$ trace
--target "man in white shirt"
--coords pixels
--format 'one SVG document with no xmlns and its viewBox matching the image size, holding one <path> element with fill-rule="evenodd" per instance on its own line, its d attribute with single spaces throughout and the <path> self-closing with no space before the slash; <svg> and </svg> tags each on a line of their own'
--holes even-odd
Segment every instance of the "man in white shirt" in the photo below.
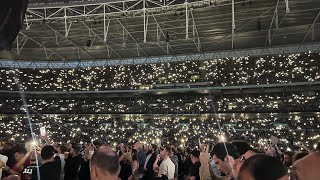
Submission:
<svg viewBox="0 0 320 180">
<path fill-rule="evenodd" d="M 161 147 L 161 150 L 160 155 L 157 156 L 157 159 L 154 164 L 154 170 L 155 170 L 159 169 L 158 173 L 158 177 L 165 176 L 167 176 L 169 180 L 174 179 L 175 167 L 174 163 L 170 160 L 170 157 L 172 153 L 172 151 L 171 147 Z M 163 160 L 158 168 L 157 164 L 158 162 L 160 158 L 160 156 Z"/>
<path fill-rule="evenodd" d="M 8 160 L 8 157 L 0 154 L 0 180 L 2 177 L 2 168 L 5 167 Z"/>
</svg>

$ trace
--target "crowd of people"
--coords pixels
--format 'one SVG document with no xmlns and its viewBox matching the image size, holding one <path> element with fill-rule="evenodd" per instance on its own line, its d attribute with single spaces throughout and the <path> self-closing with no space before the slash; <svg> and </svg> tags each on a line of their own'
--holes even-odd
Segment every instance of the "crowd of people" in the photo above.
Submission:
<svg viewBox="0 0 320 180">
<path fill-rule="evenodd" d="M 115 89 L 133 89 L 150 88 L 162 88 L 162 85 L 171 85 L 177 87 L 204 86 L 224 86 L 247 85 L 270 84 L 316 81 L 320 79 L 319 69 L 320 65 L 318 59 L 320 55 L 317 53 L 306 53 L 304 54 L 280 55 L 276 57 L 269 56 L 265 57 L 241 57 L 229 59 L 216 59 L 209 61 L 192 61 L 165 63 L 145 64 L 112 66 L 108 67 L 93 67 L 70 69 L 8 69 L 4 68 L 0 70 L 0 90 L 19 90 L 17 83 L 20 82 L 21 86 L 21 90 L 28 91 L 97 91 Z"/>
<path fill-rule="evenodd" d="M 138 142 L 127 144 L 120 143 L 113 146 L 102 144 L 96 144 L 92 142 L 86 142 L 80 145 L 75 143 L 61 144 L 53 142 L 52 143 L 46 135 L 42 137 L 46 143 L 40 144 L 29 142 L 25 144 L 14 144 L 7 142 L 1 143 L 0 150 L 0 165 L 2 170 L 1 174 L 4 180 L 98 180 L 106 179 L 111 180 L 187 180 L 230 180 L 234 179 L 243 180 L 288 180 L 296 179 L 317 180 L 320 176 L 320 172 L 316 170 L 320 164 L 320 142 L 315 149 L 310 149 L 301 144 L 299 150 L 295 151 L 283 151 L 278 148 L 277 143 L 271 137 L 271 142 L 264 149 L 242 140 L 236 140 L 228 142 L 224 141 L 214 143 L 214 140 L 209 144 L 200 142 L 197 146 L 178 147 L 173 145 L 161 144 L 145 144 Z"/>
<path fill-rule="evenodd" d="M 212 113 L 255 112 L 307 112 L 317 111 L 320 106 L 319 91 L 304 92 L 291 92 L 269 93 L 230 95 L 221 95 L 211 96 L 207 94 L 192 93 L 188 95 L 182 94 L 157 95 L 153 96 L 119 97 L 93 97 L 87 98 L 64 96 L 47 98 L 31 97 L 27 98 L 26 102 L 31 113 L 35 111 L 41 114 L 62 114 L 66 113 L 87 114 L 103 113 L 118 114 L 133 113 L 166 114 L 170 113 L 187 114 Z M 16 114 L 25 113 L 26 107 L 19 94 L 15 97 L 0 97 L 0 113 Z"/>
<path fill-rule="evenodd" d="M 130 115 L 115 117 L 108 115 L 70 115 L 53 115 L 35 116 L 31 117 L 32 127 L 34 132 L 40 132 L 40 127 L 45 127 L 50 132 L 52 137 L 59 143 L 70 141 L 81 143 L 88 141 L 98 141 L 110 144 L 116 143 L 119 141 L 126 143 L 132 143 L 136 141 L 141 141 L 147 143 L 157 143 L 162 142 L 167 144 L 174 144 L 180 147 L 196 145 L 199 139 L 203 142 L 210 142 L 213 138 L 216 142 L 222 138 L 229 139 L 240 139 L 250 142 L 256 146 L 263 146 L 267 144 L 268 140 L 271 136 L 275 136 L 280 139 L 279 148 L 286 150 L 290 149 L 294 150 L 298 148 L 295 144 L 302 142 L 311 149 L 320 138 L 320 113 L 300 114 L 257 114 L 232 114 L 228 115 L 222 114 L 218 114 L 215 116 L 205 115 L 207 114 L 190 116 L 186 115 L 176 116 L 165 115 L 156 117 L 144 117 L 140 115 Z M 22 142 L 31 139 L 30 126 L 27 115 L 11 116 L 2 117 L 0 123 L 0 127 L 4 130 L 0 132 L 1 140 L 5 141 Z M 220 134 L 220 128 L 223 133 L 223 138 Z"/>
</svg>

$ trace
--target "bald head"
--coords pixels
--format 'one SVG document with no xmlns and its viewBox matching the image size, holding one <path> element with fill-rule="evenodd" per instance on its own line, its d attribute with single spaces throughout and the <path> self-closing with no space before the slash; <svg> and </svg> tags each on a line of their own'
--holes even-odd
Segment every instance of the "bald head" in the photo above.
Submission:
<svg viewBox="0 0 320 180">
<path fill-rule="evenodd" d="M 95 175 L 95 174 L 100 177 L 113 176 L 118 176 L 119 170 L 120 169 L 119 158 L 118 156 L 110 147 L 106 146 L 101 146 L 92 156 L 91 161 L 91 165 L 92 169 L 94 169 L 95 173 L 91 175 Z M 96 178 L 91 178 L 94 179 L 98 179 Z"/>
</svg>

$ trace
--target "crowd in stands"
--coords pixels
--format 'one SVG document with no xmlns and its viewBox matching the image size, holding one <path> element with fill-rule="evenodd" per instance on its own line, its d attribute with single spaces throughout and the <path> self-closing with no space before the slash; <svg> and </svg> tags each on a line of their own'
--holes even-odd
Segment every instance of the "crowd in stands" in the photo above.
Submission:
<svg viewBox="0 0 320 180">
<path fill-rule="evenodd" d="M 61 114 L 65 113 L 86 114 L 100 114 L 104 113 L 117 114 L 133 113 L 150 114 L 165 114 L 170 113 L 187 114 L 211 113 L 216 112 L 220 113 L 245 112 L 312 112 L 317 111 L 320 107 L 319 91 L 307 91 L 303 92 L 294 92 L 268 93 L 232 95 L 216 95 L 214 96 L 206 94 L 191 93 L 187 95 L 183 94 L 160 95 L 150 96 L 122 97 L 111 97 L 111 98 L 100 96 L 87 98 L 64 96 L 47 98 L 31 97 L 27 98 L 26 103 L 30 111 L 35 111 L 41 114 Z M 26 108 L 19 94 L 15 97 L 0 97 L 0 113 L 9 114 L 21 114 L 25 113 Z"/>
<path fill-rule="evenodd" d="M 31 117 L 32 126 L 34 132 L 40 132 L 40 127 L 46 127 L 51 134 L 52 138 L 61 143 L 71 141 L 79 143 L 83 143 L 87 141 L 96 141 L 113 144 L 119 141 L 125 143 L 132 143 L 136 141 L 141 141 L 148 144 L 155 143 L 159 143 L 174 144 L 180 147 L 196 145 L 199 140 L 208 143 L 213 139 L 217 141 L 221 139 L 220 128 L 226 139 L 234 139 L 245 140 L 257 146 L 263 146 L 267 144 L 270 137 L 275 136 L 279 138 L 279 148 L 286 149 L 297 149 L 297 143 L 302 142 L 307 146 L 312 148 L 316 142 L 320 140 L 320 113 L 300 114 L 258 114 L 230 114 L 229 116 L 224 114 L 219 114 L 214 117 L 206 114 L 198 116 L 184 116 L 164 115 L 153 117 L 144 117 L 141 115 L 127 115 L 118 117 L 114 117 L 110 115 L 45 115 L 41 116 L 37 115 Z M 0 132 L 2 141 L 22 142 L 31 139 L 30 126 L 26 115 L 15 116 L 2 116 L 0 123 L 0 128 L 4 130 Z"/>
<path fill-rule="evenodd" d="M 248 85 L 270 84 L 319 81 L 320 77 L 319 69 L 320 63 L 318 60 L 320 55 L 316 53 L 308 53 L 304 54 L 293 54 L 288 56 L 282 55 L 275 57 L 270 56 L 258 58 L 256 57 L 243 57 L 228 59 L 216 59 L 209 61 L 192 61 L 165 63 L 111 66 L 112 67 L 93 67 L 70 69 L 0 69 L 0 90 L 19 90 L 17 83 L 19 81 L 21 85 L 21 90 L 28 91 L 97 91 L 115 89 L 131 89 L 152 88 L 177 87 L 208 86 L 218 87 L 223 86 Z"/>
</svg>

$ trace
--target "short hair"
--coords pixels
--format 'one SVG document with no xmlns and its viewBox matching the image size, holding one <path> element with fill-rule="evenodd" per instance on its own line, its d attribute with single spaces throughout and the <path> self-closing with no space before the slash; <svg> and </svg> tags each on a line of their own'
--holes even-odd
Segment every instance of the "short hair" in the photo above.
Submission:
<svg viewBox="0 0 320 180">
<path fill-rule="evenodd" d="M 168 146 L 165 146 L 164 149 L 165 150 L 169 153 L 169 157 L 172 153 L 172 148 Z"/>
<path fill-rule="evenodd" d="M 54 147 L 50 145 L 47 145 L 43 147 L 41 151 L 41 157 L 43 160 L 47 160 L 53 157 L 55 152 L 53 151 L 55 151 Z"/>
<path fill-rule="evenodd" d="M 68 151 L 67 147 L 65 145 L 61 145 L 59 149 L 60 149 L 61 153 L 63 154 Z"/>
<path fill-rule="evenodd" d="M 248 171 L 248 173 L 254 178 L 252 179 L 263 180 L 277 180 L 281 178 L 287 174 L 287 168 L 277 159 L 273 157 L 263 154 L 257 154 L 253 156 L 244 161 L 244 162 L 241 167 L 239 173 L 239 180 L 244 180 L 243 173 L 244 171 Z"/>
<path fill-rule="evenodd" d="M 21 147 L 17 147 L 14 152 L 16 153 L 23 154 L 27 154 L 27 150 L 25 148 Z"/>
<path fill-rule="evenodd" d="M 240 140 L 229 142 L 234 146 L 235 146 L 239 153 L 241 155 L 245 154 L 247 151 L 252 150 L 252 149 L 249 143 L 245 141 Z"/>
<path fill-rule="evenodd" d="M 152 149 L 155 151 L 156 151 L 157 147 L 157 145 L 155 144 L 151 144 Z"/>
<path fill-rule="evenodd" d="M 91 165 L 97 166 L 102 172 L 103 174 L 107 174 L 108 173 L 112 175 L 117 175 L 118 172 L 120 168 L 119 156 L 110 149 L 112 148 L 102 146 L 102 148 L 100 148 L 96 151 L 94 153 L 92 156 L 91 161 Z"/>
<path fill-rule="evenodd" d="M 240 155 L 236 148 L 236 147 L 231 144 L 227 142 L 218 142 L 213 148 L 210 154 L 211 156 L 215 155 L 215 156 L 223 161 L 227 155 L 227 154 L 231 156 L 235 159 L 238 159 Z"/>
<path fill-rule="evenodd" d="M 74 144 L 73 143 L 72 147 L 76 153 L 80 153 L 80 149 L 81 149 L 78 145 Z"/>
<path fill-rule="evenodd" d="M 198 158 L 199 158 L 200 154 L 200 151 L 196 149 L 194 149 L 191 153 L 192 156 Z"/>
<path fill-rule="evenodd" d="M 303 158 L 309 154 L 307 151 L 301 151 L 296 153 L 295 153 L 292 158 L 293 163 L 294 162 L 298 160 Z"/>
</svg>

